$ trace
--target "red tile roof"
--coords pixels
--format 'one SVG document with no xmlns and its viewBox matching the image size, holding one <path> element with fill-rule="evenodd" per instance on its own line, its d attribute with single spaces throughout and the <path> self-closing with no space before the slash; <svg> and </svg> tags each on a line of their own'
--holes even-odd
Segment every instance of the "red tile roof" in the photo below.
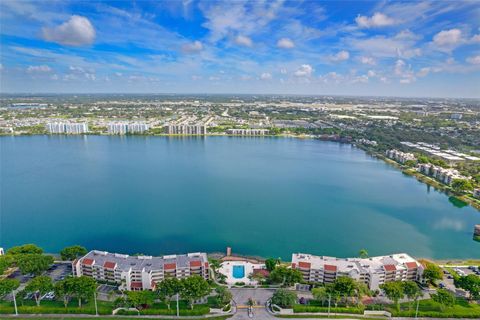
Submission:
<svg viewBox="0 0 480 320">
<path fill-rule="evenodd" d="M 261 274 L 262 276 L 267 277 L 269 276 L 269 271 L 265 269 L 253 269 L 253 274 Z"/>
<path fill-rule="evenodd" d="M 296 263 L 292 263 L 291 266 L 294 270 L 296 267 Z"/>
<path fill-rule="evenodd" d="M 415 262 L 409 262 L 405 263 L 405 264 L 408 270 L 409 269 L 414 269 L 418 267 L 417 263 Z"/>
<path fill-rule="evenodd" d="M 307 262 L 299 262 L 298 264 L 299 268 L 306 268 L 310 269 L 311 265 L 311 263 Z"/>
<path fill-rule="evenodd" d="M 106 261 L 103 266 L 104 268 L 113 269 L 115 268 L 116 264 L 115 262 Z"/>
<path fill-rule="evenodd" d="M 337 266 L 333 265 L 329 265 L 325 264 L 324 266 L 324 270 L 327 271 L 332 272 L 336 272 L 337 270 Z"/>
<path fill-rule="evenodd" d="M 142 288 L 142 282 L 131 282 L 131 288 Z"/>
<path fill-rule="evenodd" d="M 176 263 L 167 263 L 164 265 L 164 269 L 169 269 L 167 270 L 176 269 Z"/>
<path fill-rule="evenodd" d="M 200 267 L 202 266 L 202 262 L 197 260 L 193 261 L 190 261 L 190 267 Z"/>
<path fill-rule="evenodd" d="M 205 268 L 208 268 L 209 267 L 209 263 L 207 262 L 205 262 Z"/>
<path fill-rule="evenodd" d="M 87 265 L 93 265 L 94 261 L 94 260 L 89 258 L 85 258 L 84 260 L 83 258 L 82 264 Z"/>
<path fill-rule="evenodd" d="M 384 269 L 389 272 L 395 271 L 397 270 L 395 265 L 390 264 L 388 265 L 384 265 Z"/>
</svg>

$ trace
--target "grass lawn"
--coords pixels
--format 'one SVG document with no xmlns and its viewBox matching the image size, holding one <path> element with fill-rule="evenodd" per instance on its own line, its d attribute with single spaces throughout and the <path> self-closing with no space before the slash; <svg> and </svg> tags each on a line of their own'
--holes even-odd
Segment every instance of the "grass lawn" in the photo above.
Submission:
<svg viewBox="0 0 480 320">
<path fill-rule="evenodd" d="M 19 316 L 11 319 L 26 320 L 36 320 L 34 319 L 48 320 L 92 320 L 90 319 L 101 320 L 121 319 L 124 320 L 137 320 L 140 318 L 136 317 L 101 317 L 103 316 L 97 317 L 43 317 L 39 318 L 27 317 L 27 318 Z M 225 320 L 229 318 L 228 316 L 220 316 L 222 317 L 207 318 L 210 320 Z M 161 319 L 164 320 L 178 320 L 178 318 L 172 318 L 170 319 Z"/>
<path fill-rule="evenodd" d="M 461 318 L 459 317 L 468 318 L 480 318 L 480 305 L 473 303 L 468 303 L 468 301 L 463 299 L 458 299 L 455 305 L 451 307 L 445 307 L 442 311 L 441 305 L 437 303 L 432 300 L 421 300 L 419 306 L 419 317 L 428 317 L 445 318 L 450 317 Z M 413 302 L 411 310 L 409 310 L 409 303 L 402 303 L 400 312 L 396 312 L 395 306 L 390 305 L 385 308 L 388 311 L 392 313 L 392 316 L 415 316 L 415 308 L 416 306 Z"/>
<path fill-rule="evenodd" d="M 42 301 L 39 307 L 36 306 L 35 301 L 31 300 L 25 301 L 23 306 L 17 302 L 19 314 L 88 314 L 95 315 L 95 309 L 93 299 L 83 304 L 81 308 L 78 307 L 78 301 L 73 299 L 66 309 L 61 301 Z M 156 303 L 140 311 L 140 315 L 176 315 L 176 303 L 172 302 L 170 311 L 165 303 Z M 185 316 L 191 316 L 204 315 L 210 312 L 208 305 L 195 305 L 192 311 L 188 306 L 186 301 L 179 301 L 180 315 Z M 111 315 L 114 308 L 111 302 L 97 301 L 99 314 L 102 315 Z M 0 314 L 14 314 L 14 309 L 13 302 L 0 301 Z M 137 315 L 137 312 L 123 312 L 127 315 Z"/>
</svg>

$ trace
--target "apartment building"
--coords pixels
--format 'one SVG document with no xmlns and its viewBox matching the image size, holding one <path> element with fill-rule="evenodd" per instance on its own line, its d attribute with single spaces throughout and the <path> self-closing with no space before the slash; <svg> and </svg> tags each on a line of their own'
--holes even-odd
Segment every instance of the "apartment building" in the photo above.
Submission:
<svg viewBox="0 0 480 320">
<path fill-rule="evenodd" d="M 118 122 L 116 123 L 109 123 L 107 126 L 109 135 L 110 134 L 128 134 L 143 133 L 149 129 L 150 128 L 148 124 L 139 122 L 132 123 L 122 122 Z"/>
<path fill-rule="evenodd" d="M 387 157 L 396 161 L 403 164 L 407 161 L 410 160 L 416 160 L 415 156 L 411 153 L 405 153 L 395 149 L 391 149 L 393 150 L 388 150 L 386 151 L 386 155 Z"/>
<path fill-rule="evenodd" d="M 227 134 L 235 135 L 254 136 L 261 136 L 265 135 L 269 133 L 269 130 L 265 129 L 227 129 Z"/>
<path fill-rule="evenodd" d="M 88 133 L 89 129 L 88 128 L 88 124 L 86 123 L 79 123 L 59 122 L 52 122 L 46 124 L 46 128 L 49 133 L 62 134 L 81 134 Z"/>
<path fill-rule="evenodd" d="M 423 268 L 421 264 L 405 253 L 395 254 L 388 256 L 381 256 L 369 258 L 341 258 L 321 256 L 299 253 L 292 254 L 292 268 L 299 270 L 302 274 L 304 280 L 308 282 L 322 283 L 326 284 L 334 282 L 338 277 L 345 276 L 349 277 L 357 281 L 365 283 L 371 290 L 378 290 L 382 284 L 391 281 L 405 281 L 409 280 L 414 281 L 419 281 L 423 272 Z"/>
<path fill-rule="evenodd" d="M 200 124 L 192 125 L 180 124 L 178 125 L 169 125 L 165 127 L 165 131 L 167 134 L 184 135 L 206 135 L 207 133 L 207 126 L 205 125 L 198 125 Z"/>
<path fill-rule="evenodd" d="M 446 168 L 441 167 L 430 164 L 420 164 L 416 169 L 421 173 L 430 176 L 443 183 L 449 185 L 456 179 L 469 179 L 466 177 L 461 175 L 456 169 Z"/>
<path fill-rule="evenodd" d="M 199 275 L 205 279 L 209 279 L 209 266 L 206 253 L 191 253 L 183 255 L 169 255 L 160 257 L 146 256 L 129 256 L 129 255 L 93 250 L 83 257 L 72 262 L 73 272 L 74 276 L 88 276 L 100 281 L 120 284 L 125 290 L 155 290 L 156 283 L 160 282 L 166 278 L 173 277 L 180 279 L 195 275 Z"/>
</svg>

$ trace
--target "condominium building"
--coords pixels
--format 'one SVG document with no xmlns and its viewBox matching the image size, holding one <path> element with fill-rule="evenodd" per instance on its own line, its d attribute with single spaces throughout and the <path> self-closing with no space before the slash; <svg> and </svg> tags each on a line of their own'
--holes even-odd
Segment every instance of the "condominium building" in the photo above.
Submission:
<svg viewBox="0 0 480 320">
<path fill-rule="evenodd" d="M 207 126 L 205 125 L 187 125 L 184 124 L 180 125 L 169 125 L 165 127 L 166 134 L 183 135 L 206 135 L 207 133 Z"/>
<path fill-rule="evenodd" d="M 371 290 L 377 290 L 383 284 L 390 281 L 404 281 L 408 280 L 415 281 L 420 280 L 423 270 L 422 265 L 410 256 L 404 253 L 387 256 L 381 256 L 369 258 L 339 258 L 323 256 L 318 256 L 307 254 L 297 253 L 292 255 L 292 268 L 299 270 L 302 274 L 304 281 L 327 284 L 342 276 L 347 276 L 357 281 L 365 283 Z"/>
<path fill-rule="evenodd" d="M 428 164 L 420 164 L 416 169 L 421 173 L 430 176 L 443 183 L 449 185 L 456 179 L 468 179 L 467 177 L 463 176 L 455 169 L 445 168 L 427 163 Z"/>
<path fill-rule="evenodd" d="M 265 129 L 227 129 L 227 133 L 229 134 L 236 135 L 255 136 L 259 136 L 268 134 L 269 132 L 269 130 Z"/>
<path fill-rule="evenodd" d="M 411 153 L 405 153 L 395 149 L 390 150 L 386 151 L 386 155 L 387 157 L 396 161 L 403 164 L 407 161 L 410 160 L 416 160 L 415 156 Z"/>
<path fill-rule="evenodd" d="M 47 122 L 46 127 L 49 133 L 54 133 L 59 134 L 63 133 L 70 134 L 79 134 L 88 133 L 89 129 L 88 128 L 88 124 L 86 123 L 80 123 L 58 122 L 51 122 L 53 123 L 48 123 Z"/>
<path fill-rule="evenodd" d="M 132 123 L 122 122 L 119 122 L 115 123 L 109 123 L 107 127 L 108 127 L 108 133 L 111 134 L 129 134 L 142 133 L 146 131 L 150 128 L 148 124 L 139 122 Z"/>
<path fill-rule="evenodd" d="M 160 257 L 146 256 L 132 256 L 102 251 L 93 250 L 83 257 L 72 262 L 74 276 L 86 276 L 94 278 L 98 281 L 102 281 L 119 284 L 127 290 L 155 290 L 156 283 L 160 282 L 166 278 L 173 277 L 180 279 L 194 275 L 198 275 L 208 280 L 209 275 L 209 266 L 206 253 L 191 253 L 183 255 L 169 255 Z"/>
</svg>

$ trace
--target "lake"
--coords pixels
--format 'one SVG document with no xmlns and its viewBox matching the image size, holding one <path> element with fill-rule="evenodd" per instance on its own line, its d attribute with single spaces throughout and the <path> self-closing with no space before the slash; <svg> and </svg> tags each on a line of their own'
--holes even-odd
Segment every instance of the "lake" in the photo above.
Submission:
<svg viewBox="0 0 480 320">
<path fill-rule="evenodd" d="M 474 224 L 480 223 L 480 212 L 468 206 L 462 206 L 445 195 L 358 149 L 348 144 L 289 138 L 191 137 L 26 136 L 0 138 L 1 181 L 0 246 L 5 247 L 34 242 L 49 252 L 56 252 L 66 245 L 80 244 L 88 248 L 126 253 L 165 254 L 199 251 L 218 252 L 231 245 L 234 253 L 279 257 L 289 260 L 293 251 L 338 256 L 355 256 L 361 248 L 366 248 L 371 255 L 405 252 L 417 257 L 446 258 L 480 258 L 480 244 L 472 240 Z"/>
</svg>

